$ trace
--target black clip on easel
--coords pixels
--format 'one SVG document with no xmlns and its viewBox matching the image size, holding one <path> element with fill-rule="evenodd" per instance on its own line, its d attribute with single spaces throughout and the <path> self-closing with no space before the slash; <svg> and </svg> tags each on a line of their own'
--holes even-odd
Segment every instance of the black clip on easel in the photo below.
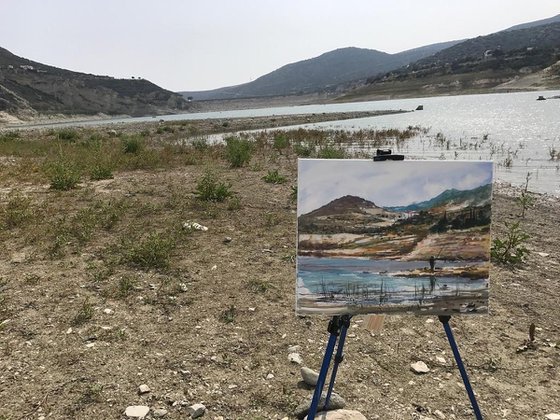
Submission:
<svg viewBox="0 0 560 420">
<path fill-rule="evenodd" d="M 377 162 L 378 161 L 383 161 L 390 160 L 399 161 L 404 160 L 404 155 L 393 155 L 391 150 L 389 149 L 377 149 L 376 156 L 373 157 L 373 161 Z"/>
<path fill-rule="evenodd" d="M 310 420 L 314 420 L 317 412 L 323 389 L 335 346 L 338 338 L 339 340 L 329 385 L 324 404 L 320 409 L 326 409 L 329 405 L 330 400 L 339 365 L 343 360 L 343 351 L 347 330 L 350 324 L 351 315 L 343 315 L 339 316 L 334 316 L 329 322 L 327 329 L 330 335 L 317 383 L 315 389 L 312 401 L 307 418 Z"/>
</svg>

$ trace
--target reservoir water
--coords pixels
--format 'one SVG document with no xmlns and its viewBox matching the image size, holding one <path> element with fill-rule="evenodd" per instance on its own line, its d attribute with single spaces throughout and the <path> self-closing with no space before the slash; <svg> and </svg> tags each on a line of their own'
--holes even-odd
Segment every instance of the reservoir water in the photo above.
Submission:
<svg viewBox="0 0 560 420">
<path fill-rule="evenodd" d="M 414 110 L 419 105 L 423 105 L 422 111 L 340 121 L 335 121 L 297 126 L 288 129 L 301 127 L 329 130 L 349 130 L 395 128 L 403 129 L 409 126 L 419 126 L 430 130 L 426 133 L 421 133 L 415 138 L 399 144 L 396 151 L 406 155 L 407 159 L 493 160 L 496 164 L 496 179 L 518 185 L 523 185 L 529 173 L 529 190 L 560 196 L 560 99 L 551 98 L 560 95 L 560 91 L 534 92 L 449 96 L 332 104 L 297 106 L 158 116 L 157 120 L 172 121 L 217 118 L 224 119 L 228 118 L 353 111 L 364 111 L 397 109 Z M 153 117 L 133 118 L 64 123 L 59 125 L 95 126 L 114 123 L 126 123 L 155 121 Z M 540 95 L 550 99 L 542 101 L 535 100 Z M 364 151 L 374 153 L 373 149 L 369 150 L 366 143 Z"/>
</svg>

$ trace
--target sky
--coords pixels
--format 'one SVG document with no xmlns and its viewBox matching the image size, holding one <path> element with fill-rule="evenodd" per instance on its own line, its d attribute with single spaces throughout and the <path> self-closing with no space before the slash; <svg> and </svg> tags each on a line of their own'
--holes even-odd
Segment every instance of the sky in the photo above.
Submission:
<svg viewBox="0 0 560 420">
<path fill-rule="evenodd" d="M 142 77 L 172 91 L 206 90 L 249 82 L 286 64 L 314 57 L 335 49 L 353 46 L 393 53 L 434 43 L 489 34 L 517 24 L 550 17 L 560 13 L 560 1 L 554 0 L 238 0 L 0 0 L 0 46 L 19 56 L 46 64 L 81 72 L 118 77 Z"/>
<path fill-rule="evenodd" d="M 431 199 L 448 189 L 467 190 L 491 183 L 492 177 L 493 163 L 488 161 L 400 161 L 374 162 L 370 160 L 335 160 L 299 159 L 298 164 L 298 215 L 305 214 L 346 195 L 352 195 L 368 200 L 381 207 L 392 206 L 403 206 Z"/>
</svg>

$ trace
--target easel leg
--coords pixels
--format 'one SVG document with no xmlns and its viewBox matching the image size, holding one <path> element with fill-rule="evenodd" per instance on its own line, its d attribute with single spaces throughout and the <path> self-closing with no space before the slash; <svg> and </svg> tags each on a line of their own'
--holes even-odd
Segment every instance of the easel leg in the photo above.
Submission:
<svg viewBox="0 0 560 420">
<path fill-rule="evenodd" d="M 333 370 L 331 376 L 328 390 L 325 401 L 325 407 L 328 407 L 333 389 L 339 365 L 343 360 L 343 349 L 345 342 L 347 331 L 350 325 L 351 315 L 345 315 L 341 317 L 341 329 L 340 336 L 334 361 Z"/>
<path fill-rule="evenodd" d="M 443 326 L 454 355 L 455 360 L 460 371 L 463 382 L 468 394 L 475 416 L 477 420 L 483 420 L 482 415 L 468 377 L 467 373 L 462 360 L 449 323 L 451 316 L 439 316 L 439 319 Z"/>
<path fill-rule="evenodd" d="M 325 382 L 337 339 L 340 331 L 341 320 L 339 316 L 335 316 L 329 321 L 328 330 L 330 334 L 321 369 L 315 389 L 311 405 L 308 414 L 308 420 L 314 420 L 318 407 L 321 398 L 322 392 Z"/>
</svg>

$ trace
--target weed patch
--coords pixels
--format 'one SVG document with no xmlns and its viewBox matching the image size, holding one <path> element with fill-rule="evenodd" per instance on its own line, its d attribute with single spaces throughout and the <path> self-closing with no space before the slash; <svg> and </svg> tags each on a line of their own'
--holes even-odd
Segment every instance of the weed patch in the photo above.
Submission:
<svg viewBox="0 0 560 420">
<path fill-rule="evenodd" d="M 287 178 L 284 176 L 279 174 L 278 170 L 276 169 L 274 170 L 269 170 L 266 176 L 263 177 L 263 180 L 268 183 L 277 184 L 282 184 L 286 182 Z"/>
<path fill-rule="evenodd" d="M 233 195 L 231 188 L 231 184 L 220 181 L 214 173 L 208 171 L 197 183 L 195 192 L 194 193 L 198 199 L 205 201 L 209 201 L 222 202 Z"/>
<path fill-rule="evenodd" d="M 248 140 L 237 137 L 230 137 L 226 139 L 226 159 L 230 164 L 231 168 L 236 168 L 244 166 L 250 161 L 252 156 L 253 150 L 253 144 Z"/>
<path fill-rule="evenodd" d="M 175 242 L 166 235 L 157 233 L 140 240 L 128 242 L 123 248 L 123 260 L 131 265 L 145 269 L 163 269 L 168 267 L 171 253 L 175 247 Z"/>
</svg>

